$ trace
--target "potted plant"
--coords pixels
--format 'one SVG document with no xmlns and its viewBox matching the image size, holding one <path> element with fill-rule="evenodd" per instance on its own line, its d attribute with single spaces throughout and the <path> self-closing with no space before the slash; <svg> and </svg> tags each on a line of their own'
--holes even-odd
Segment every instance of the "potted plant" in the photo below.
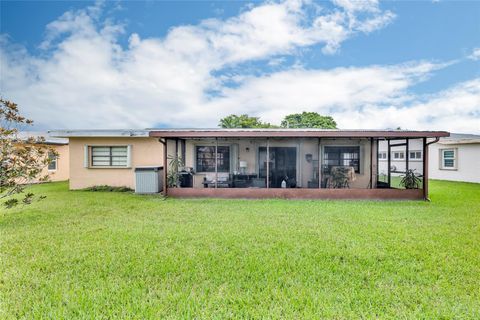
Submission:
<svg viewBox="0 0 480 320">
<path fill-rule="evenodd" d="M 405 172 L 405 175 L 402 176 L 402 180 L 400 181 L 400 185 L 404 187 L 406 189 L 417 189 L 420 187 L 421 179 L 415 174 L 415 170 L 410 169 Z"/>
<path fill-rule="evenodd" d="M 167 173 L 167 185 L 169 188 L 173 188 L 180 187 L 180 177 L 179 168 L 181 168 L 184 166 L 183 161 L 181 157 L 170 157 L 169 155 L 168 159 L 170 160 L 169 167 L 169 169 Z"/>
</svg>

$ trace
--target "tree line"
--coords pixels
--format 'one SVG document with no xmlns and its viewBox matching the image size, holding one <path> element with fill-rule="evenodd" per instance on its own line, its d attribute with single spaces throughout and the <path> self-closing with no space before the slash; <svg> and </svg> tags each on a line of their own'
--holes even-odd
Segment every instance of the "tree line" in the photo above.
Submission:
<svg viewBox="0 0 480 320">
<path fill-rule="evenodd" d="M 247 114 L 238 115 L 232 114 L 219 120 L 219 127 L 224 128 L 309 128 L 332 129 L 337 129 L 337 122 L 330 116 L 324 116 L 314 112 L 307 112 L 305 111 L 301 113 L 290 114 L 284 117 L 279 126 L 271 123 L 262 121 L 259 117 L 250 116 Z"/>
</svg>

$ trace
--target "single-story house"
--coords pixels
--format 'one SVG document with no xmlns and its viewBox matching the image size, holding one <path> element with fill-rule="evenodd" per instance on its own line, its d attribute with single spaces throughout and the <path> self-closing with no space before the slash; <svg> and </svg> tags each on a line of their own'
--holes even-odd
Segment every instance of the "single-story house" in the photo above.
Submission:
<svg viewBox="0 0 480 320">
<path fill-rule="evenodd" d="M 69 142 L 67 138 L 55 137 L 51 136 L 48 132 L 34 131 L 22 131 L 17 134 L 19 139 L 26 139 L 31 137 L 36 138 L 42 138 L 44 139 L 42 143 L 52 148 L 56 151 L 57 155 L 50 154 L 48 155 L 52 160 L 49 165 L 42 170 L 40 177 L 49 176 L 49 181 L 64 181 L 69 179 L 69 148 L 68 144 Z M 36 179 L 31 182 L 35 183 L 40 180 Z"/>
<path fill-rule="evenodd" d="M 451 133 L 449 137 L 441 137 L 437 143 L 431 145 L 429 152 L 429 177 L 434 179 L 480 183 L 480 135 Z M 411 140 L 408 146 L 404 145 L 391 146 L 389 154 L 386 142 L 380 142 L 379 153 L 379 171 L 380 175 L 386 176 L 388 165 L 390 155 L 390 167 L 393 176 L 399 176 L 405 172 L 407 163 L 410 169 L 420 172 L 422 169 L 422 143 L 417 140 Z"/>
<path fill-rule="evenodd" d="M 54 131 L 51 135 L 69 139 L 70 159 L 70 189 L 79 189 L 100 185 L 124 186 L 135 188 L 135 168 L 162 167 L 161 181 L 170 181 L 163 184 L 162 192 L 170 196 L 181 197 L 201 197 L 254 198 L 276 197 L 291 198 L 348 198 L 393 199 L 428 199 L 428 146 L 442 137 L 449 137 L 449 132 L 438 131 L 364 130 L 282 129 L 146 129 L 142 130 L 72 130 Z M 386 144 L 393 148 L 401 144 L 419 144 L 421 153 L 416 173 L 421 182 L 418 189 L 406 189 L 401 187 L 391 169 L 380 172 L 380 145 Z"/>
<path fill-rule="evenodd" d="M 451 134 L 450 137 L 446 137 L 440 138 L 439 142 L 431 146 L 429 162 L 430 171 L 429 171 L 431 178 L 436 179 L 480 183 L 480 135 L 466 134 Z"/>
</svg>

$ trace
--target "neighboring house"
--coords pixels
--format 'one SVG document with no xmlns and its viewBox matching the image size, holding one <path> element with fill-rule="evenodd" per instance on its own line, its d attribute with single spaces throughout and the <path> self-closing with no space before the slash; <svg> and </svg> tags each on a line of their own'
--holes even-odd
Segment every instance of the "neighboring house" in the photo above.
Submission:
<svg viewBox="0 0 480 320">
<path fill-rule="evenodd" d="M 43 137 L 45 140 L 45 144 L 50 146 L 57 152 L 58 156 L 50 155 L 53 159 L 49 165 L 42 170 L 41 176 L 49 175 L 49 181 L 63 181 L 69 179 L 69 152 L 68 139 L 65 138 L 53 137 L 47 132 L 29 131 L 23 131 L 18 134 L 19 139 L 25 139 L 29 137 L 36 137 L 34 138 Z M 38 179 L 33 181 L 34 182 L 38 182 Z"/>
<path fill-rule="evenodd" d="M 428 161 L 429 167 L 429 178 L 436 179 L 480 183 L 480 135 L 462 134 L 457 134 L 453 133 L 448 137 L 441 137 L 438 142 L 430 146 Z M 399 176 L 403 175 L 407 168 L 415 170 L 415 172 L 421 174 L 422 170 L 423 153 L 422 150 L 423 146 L 420 140 L 410 140 L 407 148 L 405 141 L 390 144 L 390 154 L 388 151 L 388 141 L 381 141 L 379 147 L 379 174 L 386 178 L 390 160 L 390 168 L 392 176 Z"/>
<path fill-rule="evenodd" d="M 429 162 L 429 173 L 431 178 L 436 179 L 471 182 L 480 183 L 480 135 L 464 134 L 451 134 L 450 137 L 440 138 L 439 142 L 431 146 Z"/>
<path fill-rule="evenodd" d="M 447 137 L 449 133 L 440 131 L 354 130 L 289 129 L 150 129 L 146 130 L 76 130 L 54 131 L 51 135 L 70 139 L 70 189 L 80 189 L 97 185 L 125 186 L 135 188 L 135 168 L 154 167 L 167 167 L 169 172 L 178 173 L 180 180 L 178 187 L 170 188 L 164 187 L 163 192 L 171 196 L 186 197 L 230 197 L 251 198 L 274 197 L 297 198 L 363 198 L 386 199 L 419 199 L 428 197 L 428 184 L 422 182 L 420 189 L 404 190 L 393 184 L 391 170 L 385 170 L 385 180 L 379 169 L 379 145 L 385 142 L 406 141 L 421 146 L 422 158 L 429 143 L 440 137 Z M 428 163 L 421 158 L 418 164 L 422 178 Z M 180 159 L 185 165 L 171 166 L 173 159 Z M 167 170 L 163 170 L 162 179 L 166 181 Z"/>
</svg>

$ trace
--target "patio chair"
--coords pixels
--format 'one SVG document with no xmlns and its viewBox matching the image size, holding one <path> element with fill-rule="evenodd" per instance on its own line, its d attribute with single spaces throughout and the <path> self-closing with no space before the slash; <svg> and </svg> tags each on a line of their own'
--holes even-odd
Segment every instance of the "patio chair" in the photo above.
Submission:
<svg viewBox="0 0 480 320">
<path fill-rule="evenodd" d="M 353 167 L 347 166 L 336 166 L 332 167 L 330 176 L 327 181 L 327 188 L 350 188 L 350 181 L 355 181 L 355 172 Z"/>
</svg>

